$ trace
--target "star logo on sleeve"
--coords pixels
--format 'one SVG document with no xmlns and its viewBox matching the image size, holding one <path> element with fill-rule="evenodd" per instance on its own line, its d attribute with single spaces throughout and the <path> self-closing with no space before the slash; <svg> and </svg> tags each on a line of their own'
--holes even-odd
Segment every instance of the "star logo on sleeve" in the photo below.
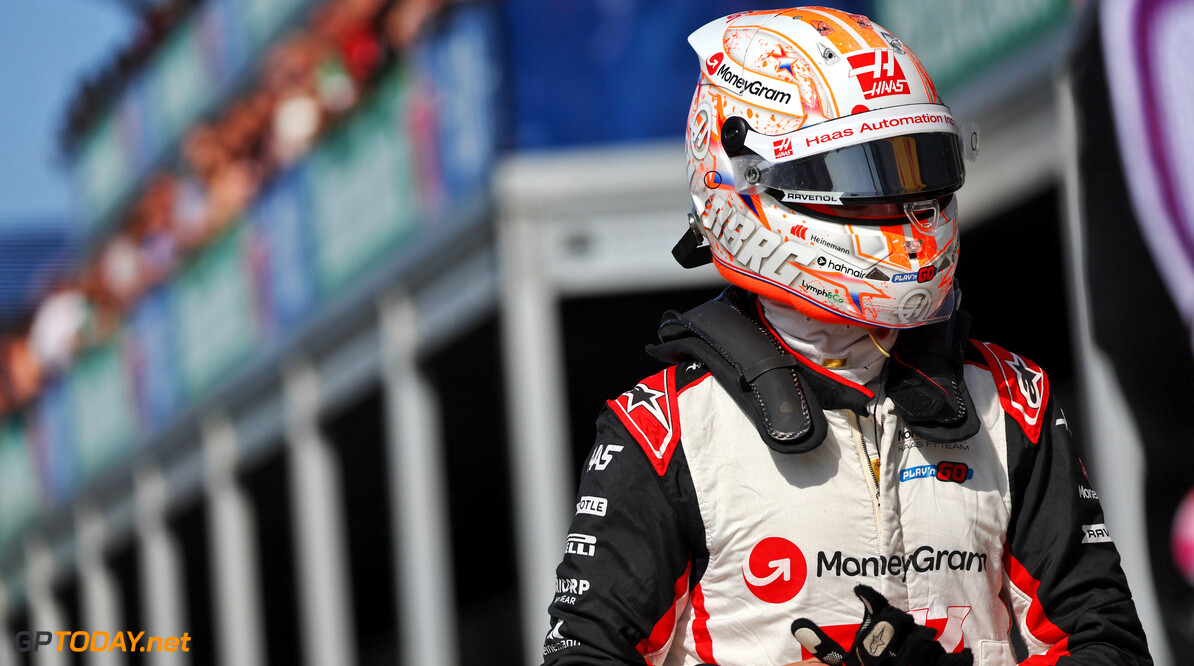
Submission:
<svg viewBox="0 0 1194 666">
<path fill-rule="evenodd" d="M 640 382 L 632 389 L 607 402 L 609 406 L 648 456 L 656 470 L 661 476 L 665 473 L 675 447 L 674 443 L 679 439 L 679 410 L 675 385 L 676 368 L 673 366 Z"/>
<path fill-rule="evenodd" d="M 1041 384 L 1044 374 L 1028 366 L 1022 357 L 1011 352 L 1012 360 L 1004 360 L 1005 364 L 1015 372 L 1018 386 L 1029 408 L 1035 409 L 1041 406 Z"/>
<path fill-rule="evenodd" d="M 995 379 L 1000 402 L 1005 412 L 1017 420 L 1032 443 L 1037 443 L 1044 423 L 1043 410 L 1049 399 L 1049 383 L 1046 375 L 1039 365 L 1030 360 L 988 342 L 972 341 L 986 360 L 986 366 Z"/>
<path fill-rule="evenodd" d="M 644 408 L 662 424 L 666 427 L 669 423 L 659 403 L 659 399 L 665 396 L 664 392 L 653 389 L 640 382 L 634 389 L 623 394 L 628 398 L 625 408 L 627 414 L 638 408 Z"/>
</svg>

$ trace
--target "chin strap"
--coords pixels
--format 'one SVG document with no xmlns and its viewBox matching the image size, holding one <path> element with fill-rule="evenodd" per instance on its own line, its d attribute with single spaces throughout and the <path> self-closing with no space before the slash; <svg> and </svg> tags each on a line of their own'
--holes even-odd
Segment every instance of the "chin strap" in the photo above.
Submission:
<svg viewBox="0 0 1194 666">
<path fill-rule="evenodd" d="M 699 221 L 694 213 L 688 213 L 688 220 L 689 228 L 672 249 L 672 255 L 682 267 L 689 269 L 698 267 L 713 262 L 711 248 L 706 242 L 698 227 Z"/>
</svg>

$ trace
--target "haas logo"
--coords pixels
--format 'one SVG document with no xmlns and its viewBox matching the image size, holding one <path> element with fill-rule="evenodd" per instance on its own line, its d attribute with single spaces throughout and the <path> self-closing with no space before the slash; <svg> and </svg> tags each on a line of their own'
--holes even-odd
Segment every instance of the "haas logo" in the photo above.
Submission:
<svg viewBox="0 0 1194 666">
<path fill-rule="evenodd" d="M 717 71 L 722 62 L 724 55 L 721 51 L 710 56 L 706 61 L 706 68 L 709 75 L 713 76 Z"/>
<path fill-rule="evenodd" d="M 901 67 L 894 53 L 887 49 L 877 49 L 869 53 L 865 53 L 849 56 L 848 61 L 852 68 L 849 75 L 858 79 L 865 98 L 869 99 L 896 94 L 908 94 L 910 89 Z"/>
<path fill-rule="evenodd" d="M 757 543 L 747 556 L 742 564 L 743 578 L 747 587 L 754 596 L 765 602 L 777 604 L 789 601 L 799 593 L 805 584 L 807 576 L 807 563 L 801 550 L 794 543 L 779 537 L 768 537 Z"/>
<path fill-rule="evenodd" d="M 789 156 L 793 154 L 793 149 L 790 136 L 773 141 L 773 151 L 776 160 L 781 159 Z"/>
</svg>

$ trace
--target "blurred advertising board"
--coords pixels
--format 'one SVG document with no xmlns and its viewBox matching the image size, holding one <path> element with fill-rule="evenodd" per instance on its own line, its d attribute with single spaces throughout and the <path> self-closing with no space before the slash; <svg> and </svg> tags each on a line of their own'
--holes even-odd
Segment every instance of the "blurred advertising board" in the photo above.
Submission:
<svg viewBox="0 0 1194 666">
<path fill-rule="evenodd" d="M 312 0 L 230 0 L 229 4 L 233 6 L 237 16 L 242 20 L 238 22 L 246 32 L 243 39 L 246 43 L 259 46 L 273 39 L 301 8 L 313 4 Z"/>
<path fill-rule="evenodd" d="M 251 238 L 251 260 L 259 319 L 264 324 L 265 338 L 277 341 L 289 334 L 313 312 L 317 304 L 317 294 L 314 276 L 314 251 L 309 218 L 310 206 L 307 188 L 307 168 L 300 165 L 277 178 L 258 199 L 248 216 Z"/>
<path fill-rule="evenodd" d="M 413 180 L 412 156 L 409 139 L 402 126 L 403 114 L 408 98 L 409 76 L 399 67 L 383 79 L 372 97 L 350 122 L 322 142 L 311 157 L 309 171 L 316 252 L 317 275 L 322 296 L 331 296 L 394 248 L 401 238 L 414 230 L 419 215 Z"/>
<path fill-rule="evenodd" d="M 162 285 L 145 295 L 130 315 L 125 330 L 125 349 L 126 367 L 135 400 L 139 432 L 150 433 L 167 424 L 179 411 L 182 403 L 182 387 L 179 382 L 178 357 L 176 350 L 173 314 L 173 292 L 170 285 Z"/>
<path fill-rule="evenodd" d="M 181 376 L 187 399 L 194 399 L 213 386 L 215 382 L 248 357 L 257 344 L 257 332 L 246 261 L 247 229 L 237 224 L 206 248 L 185 267 L 174 283 L 174 306 Z"/>
<path fill-rule="evenodd" d="M 515 93 L 517 146 L 532 149 L 581 144 L 626 142 L 667 137 L 679 138 L 683 133 L 688 106 L 699 77 L 699 62 L 686 41 L 689 34 L 711 20 L 743 10 L 743 2 L 724 0 L 697 0 L 682 2 L 649 2 L 642 0 L 587 2 L 561 2 L 550 0 L 510 0 L 503 4 L 508 35 L 507 54 L 508 77 Z M 820 3 L 831 7 L 864 14 L 871 8 L 870 0 Z M 791 2 L 749 2 L 751 9 L 773 9 L 793 6 Z"/>
<path fill-rule="evenodd" d="M 497 10 L 492 4 L 456 7 L 421 38 L 411 55 L 383 72 L 362 104 L 298 163 L 273 178 L 243 216 L 188 260 L 169 280 L 144 296 L 129 313 L 122 331 L 108 345 L 86 352 L 63 378 L 48 385 L 27 414 L 40 491 L 47 504 L 60 503 L 109 465 L 127 458 L 140 439 L 152 439 L 191 405 L 218 388 L 249 358 L 283 344 L 319 315 L 321 309 L 364 278 L 395 265 L 400 247 L 454 214 L 457 205 L 483 195 L 489 187 L 501 120 L 497 56 Z M 185 117 L 206 88 L 175 82 L 187 103 L 175 100 L 177 118 Z M 206 50 L 213 42 L 197 42 L 192 35 L 171 46 L 180 54 Z M 154 143 L 171 129 L 162 123 L 137 132 L 141 142 Z M 245 0 L 211 0 L 225 11 L 247 11 Z M 167 61 L 152 71 L 177 66 L 181 76 L 200 76 L 199 70 Z M 162 88 L 143 87 L 146 99 L 162 94 Z M 124 158 L 117 141 L 113 159 Z"/>
<path fill-rule="evenodd" d="M 194 14 L 172 32 L 143 72 L 126 86 L 122 94 L 80 144 L 73 166 L 78 194 L 79 213 L 88 229 L 94 228 L 110 216 L 135 183 L 180 138 L 185 130 L 233 89 L 249 65 L 303 9 L 316 3 L 312 0 L 212 0 L 199 6 Z"/>
<path fill-rule="evenodd" d="M 1015 55 L 1026 46 L 1038 40 L 1048 39 L 1071 20 L 1073 0 L 1002 0 L 996 3 L 985 0 L 874 0 L 873 18 L 911 47 L 930 73 L 937 88 L 944 91 L 960 83 L 965 76 L 972 75 Z"/>
<path fill-rule="evenodd" d="M 496 38 L 497 11 L 492 7 L 466 7 L 450 13 L 444 25 L 415 49 L 412 59 L 416 75 L 407 109 L 405 127 L 410 136 L 418 167 L 415 171 L 417 189 L 425 213 L 437 217 L 462 197 L 479 191 L 486 185 L 496 159 L 499 128 L 508 126 L 507 110 L 498 100 L 502 84 L 501 57 Z"/>
<path fill-rule="evenodd" d="M 14 415 L 0 422 L 0 543 L 6 542 L 20 531 L 37 513 L 41 506 L 34 464 L 32 459 L 24 417 Z"/>
<path fill-rule="evenodd" d="M 78 194 L 78 203 L 84 214 L 83 218 L 88 227 L 94 226 L 104 215 L 108 214 L 130 189 L 136 176 L 136 165 L 132 162 L 135 149 L 120 131 L 121 124 L 118 112 L 124 106 L 109 110 L 93 127 L 82 143 L 75 167 L 75 175 Z"/>
<path fill-rule="evenodd" d="M 135 435 L 132 403 L 123 366 L 123 355 L 120 341 L 115 341 L 86 352 L 72 367 L 67 380 L 71 420 L 77 427 L 73 429 L 73 449 L 75 467 L 82 478 L 89 479 L 113 464 L 122 461 L 132 449 Z"/>
<path fill-rule="evenodd" d="M 160 50 L 154 63 L 147 72 L 150 89 L 148 100 L 150 105 L 149 114 L 157 124 L 158 130 L 156 134 L 169 143 L 180 137 L 185 129 L 195 122 L 214 100 L 217 89 L 202 47 L 198 22 L 193 18 L 169 36 Z"/>
<path fill-rule="evenodd" d="M 77 485 L 77 476 L 74 457 L 71 451 L 71 415 L 67 380 L 59 378 L 44 387 L 33 410 L 30 433 L 44 496 L 48 504 L 54 504 L 70 496 Z"/>
</svg>

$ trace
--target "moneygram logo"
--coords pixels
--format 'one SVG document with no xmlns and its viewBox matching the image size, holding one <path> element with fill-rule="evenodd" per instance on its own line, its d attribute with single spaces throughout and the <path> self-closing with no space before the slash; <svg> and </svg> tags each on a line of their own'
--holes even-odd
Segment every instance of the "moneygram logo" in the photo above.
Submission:
<svg viewBox="0 0 1194 666">
<path fill-rule="evenodd" d="M 710 56 L 706 61 L 706 69 L 709 75 L 711 76 L 715 75 L 722 62 L 724 55 L 721 51 Z"/>
<path fill-rule="evenodd" d="M 757 543 L 746 557 L 742 565 L 743 577 L 745 584 L 752 594 L 763 601 L 776 604 L 787 602 L 797 595 L 803 587 L 807 578 L 807 563 L 801 550 L 794 543 L 779 537 L 768 537 Z"/>
<path fill-rule="evenodd" d="M 986 570 L 988 554 L 974 551 L 939 549 L 924 544 L 905 557 L 899 555 L 855 557 L 843 554 L 839 549 L 831 554 L 824 551 L 817 553 L 817 578 L 827 575 L 852 577 L 859 576 L 890 576 L 905 579 L 909 573 L 928 573 L 948 570 L 981 573 Z"/>
<path fill-rule="evenodd" d="M 900 65 L 893 52 L 887 49 L 877 49 L 871 52 L 848 56 L 848 60 L 852 68 L 849 75 L 857 77 L 865 98 L 870 99 L 896 94 L 908 94 L 910 89 Z"/>
<path fill-rule="evenodd" d="M 785 104 L 791 102 L 792 94 L 765 85 L 763 81 L 756 79 L 752 80 L 739 75 L 731 70 L 729 66 L 723 63 L 717 70 L 717 75 L 727 84 L 741 94 L 748 93 L 757 97 Z"/>
</svg>

